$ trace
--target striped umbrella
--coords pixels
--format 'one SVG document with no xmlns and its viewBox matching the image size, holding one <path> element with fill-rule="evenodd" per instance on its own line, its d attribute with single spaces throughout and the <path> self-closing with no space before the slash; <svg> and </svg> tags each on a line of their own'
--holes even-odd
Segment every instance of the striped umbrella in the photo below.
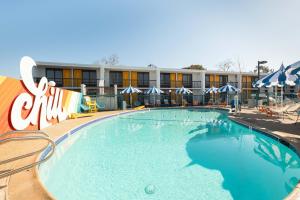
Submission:
<svg viewBox="0 0 300 200">
<path fill-rule="evenodd" d="M 239 92 L 239 89 L 229 84 L 224 85 L 226 86 L 222 86 L 221 89 L 220 87 L 218 91 L 222 93 L 227 92 L 227 93 L 230 92 Z"/>
<path fill-rule="evenodd" d="M 156 94 L 165 93 L 163 91 L 153 86 L 154 87 L 149 88 L 145 93 L 146 94 Z"/>
<path fill-rule="evenodd" d="M 286 70 L 283 64 L 282 64 L 280 68 L 276 71 L 264 77 L 256 82 L 253 86 L 256 87 L 260 88 L 261 87 L 273 87 L 271 86 L 281 87 L 281 106 L 283 103 L 283 87 L 289 83 L 289 84 L 292 82 L 287 81 L 287 75 Z M 276 91 L 277 94 L 277 89 L 275 89 Z M 276 93 L 275 95 L 277 96 Z"/>
<path fill-rule="evenodd" d="M 213 87 L 206 89 L 205 93 L 208 94 L 208 93 L 213 94 L 213 101 L 215 104 L 215 98 L 214 97 L 215 95 L 214 94 L 218 93 L 218 89 L 220 88 L 217 88 L 213 86 Z"/>
<path fill-rule="evenodd" d="M 219 88 L 213 87 L 206 89 L 205 93 L 207 94 L 208 93 L 217 93 Z"/>
<path fill-rule="evenodd" d="M 284 65 L 282 64 L 279 70 L 276 71 L 266 76 L 259 80 L 255 83 L 252 85 L 255 87 L 259 87 L 257 88 L 264 87 L 269 87 L 276 86 L 283 87 L 286 83 L 286 75 L 285 70 L 286 72 Z"/>
<path fill-rule="evenodd" d="M 289 74 L 293 75 L 297 74 L 300 75 L 300 61 L 299 61 L 291 65 L 289 65 L 286 69 L 286 71 L 290 71 Z"/>
<path fill-rule="evenodd" d="M 194 93 L 190 90 L 186 88 L 182 87 L 181 88 L 177 88 L 176 90 L 176 94 L 191 94 Z"/>
<path fill-rule="evenodd" d="M 142 91 L 138 89 L 131 86 L 129 86 L 129 87 L 124 89 L 124 90 L 119 93 L 124 94 L 129 94 L 130 96 L 130 102 L 132 108 L 132 94 L 135 93 L 142 93 Z"/>
<path fill-rule="evenodd" d="M 154 86 L 150 88 L 145 92 L 145 94 L 149 94 L 149 95 L 153 94 L 154 96 L 154 106 L 156 103 L 156 99 L 155 101 L 156 94 L 158 94 L 165 93 L 163 91 L 158 88 L 157 88 Z"/>
<path fill-rule="evenodd" d="M 131 86 L 129 86 L 129 87 L 124 89 L 124 90 L 119 93 L 124 94 L 129 94 L 138 93 L 142 93 L 142 91 L 138 89 Z"/>
<path fill-rule="evenodd" d="M 183 105 L 183 95 L 186 94 L 190 94 L 194 93 L 190 90 L 186 88 L 182 87 L 181 88 L 177 88 L 175 93 L 177 94 L 181 94 L 182 96 L 182 107 Z"/>
<path fill-rule="evenodd" d="M 227 95 L 227 100 L 226 100 L 227 102 L 227 106 L 228 104 L 228 94 L 233 92 L 237 92 L 241 91 L 237 88 L 227 83 L 224 87 L 223 85 L 221 88 L 220 87 L 218 91 L 221 93 L 225 93 L 226 91 Z"/>
<path fill-rule="evenodd" d="M 300 84 L 300 61 L 297 62 L 293 64 L 288 66 L 285 71 L 287 76 L 287 80 L 286 81 L 287 85 L 293 86 L 297 84 Z"/>
</svg>

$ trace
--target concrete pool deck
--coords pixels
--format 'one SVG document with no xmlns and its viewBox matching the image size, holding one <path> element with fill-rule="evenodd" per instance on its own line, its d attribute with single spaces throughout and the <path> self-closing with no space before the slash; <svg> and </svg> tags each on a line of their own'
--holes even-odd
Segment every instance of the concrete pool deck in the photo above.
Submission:
<svg viewBox="0 0 300 200">
<path fill-rule="evenodd" d="M 274 135 L 281 137 L 293 144 L 298 152 L 300 152 L 300 121 L 295 124 L 293 120 L 287 119 L 283 120 L 276 117 L 269 117 L 264 114 L 260 113 L 255 109 L 244 109 L 239 115 L 231 115 L 232 119 L 244 124 L 252 126 Z M 51 196 L 41 184 L 34 168 L 14 175 L 6 179 L 0 179 L 0 200 L 5 199 L 15 200 L 24 199 L 38 200 L 43 199 L 53 199 Z M 126 112 L 129 111 L 109 111 L 105 112 L 94 113 L 93 116 L 68 120 L 42 130 L 49 135 L 52 140 L 56 140 L 66 133 L 82 124 L 101 118 Z M 22 143 L 22 147 L 20 144 L 15 144 L 11 143 L 0 149 L 1 153 L 1 160 L 12 157 L 21 152 L 28 152 L 33 148 L 38 148 L 42 145 L 42 142 L 34 142 L 30 142 Z M 29 158 L 14 162 L 11 165 L 1 166 L 0 171 L 9 168 L 13 168 L 34 162 L 38 159 L 38 154 Z M 297 199 L 298 193 L 300 191 L 300 187 L 297 186 L 293 193 L 289 195 L 289 199 Z M 6 185 L 8 186 L 1 189 L 2 185 Z M 14 152 L 10 150 L 14 148 Z"/>
</svg>

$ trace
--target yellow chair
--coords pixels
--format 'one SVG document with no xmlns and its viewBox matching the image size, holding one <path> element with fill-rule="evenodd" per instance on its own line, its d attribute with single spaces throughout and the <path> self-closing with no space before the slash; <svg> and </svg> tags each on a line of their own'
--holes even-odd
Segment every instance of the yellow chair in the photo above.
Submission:
<svg viewBox="0 0 300 200">
<path fill-rule="evenodd" d="M 97 112 L 97 105 L 96 101 L 92 101 L 90 97 L 91 96 L 84 96 L 85 102 L 85 103 L 89 108 L 89 112 Z"/>
</svg>

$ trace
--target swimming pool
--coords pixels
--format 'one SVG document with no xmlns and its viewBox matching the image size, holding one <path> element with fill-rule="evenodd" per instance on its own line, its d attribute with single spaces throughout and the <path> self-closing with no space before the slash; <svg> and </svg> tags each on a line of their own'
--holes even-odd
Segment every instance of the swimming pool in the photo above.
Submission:
<svg viewBox="0 0 300 200">
<path fill-rule="evenodd" d="M 300 176 L 299 164 L 300 160 L 296 153 L 282 144 L 267 136 L 256 131 L 247 128 L 229 120 L 226 112 L 214 110 L 196 109 L 157 109 L 159 110 L 144 111 L 112 117 L 92 124 L 81 129 L 58 145 L 55 155 L 47 162 L 41 165 L 39 169 L 40 178 L 50 193 L 59 200 L 90 199 L 128 200 L 169 199 L 175 200 L 214 199 L 282 199 L 290 192 L 297 183 Z"/>
</svg>

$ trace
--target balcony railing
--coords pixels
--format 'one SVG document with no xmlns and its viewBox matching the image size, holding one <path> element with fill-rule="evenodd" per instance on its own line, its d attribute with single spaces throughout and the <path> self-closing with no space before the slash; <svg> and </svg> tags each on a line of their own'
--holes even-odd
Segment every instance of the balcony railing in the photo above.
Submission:
<svg viewBox="0 0 300 200">
<path fill-rule="evenodd" d="M 58 78 L 52 79 L 48 78 L 49 81 L 53 81 L 55 82 L 57 87 L 80 87 L 82 83 L 86 85 L 86 87 L 97 87 L 99 84 L 99 79 L 89 79 L 71 78 Z M 41 78 L 42 77 L 34 77 L 34 81 L 37 82 L 39 82 Z"/>
<path fill-rule="evenodd" d="M 242 88 L 254 88 L 256 87 L 253 87 L 253 83 L 251 82 L 242 82 Z"/>
<path fill-rule="evenodd" d="M 165 81 L 161 82 L 163 81 L 160 82 L 160 87 L 163 88 L 177 88 L 181 87 L 190 88 L 201 88 L 201 81 L 168 81 L 170 82 Z"/>
<path fill-rule="evenodd" d="M 112 88 L 115 84 L 119 87 L 126 87 L 130 85 L 135 87 L 146 88 L 157 85 L 155 80 L 136 80 L 124 79 L 122 80 L 114 81 L 110 81 L 110 85 Z"/>
<path fill-rule="evenodd" d="M 238 87 L 238 82 L 219 82 L 211 81 L 209 82 L 205 82 L 205 88 L 215 87 L 219 88 L 225 86 L 227 83 L 235 87 Z"/>
</svg>

